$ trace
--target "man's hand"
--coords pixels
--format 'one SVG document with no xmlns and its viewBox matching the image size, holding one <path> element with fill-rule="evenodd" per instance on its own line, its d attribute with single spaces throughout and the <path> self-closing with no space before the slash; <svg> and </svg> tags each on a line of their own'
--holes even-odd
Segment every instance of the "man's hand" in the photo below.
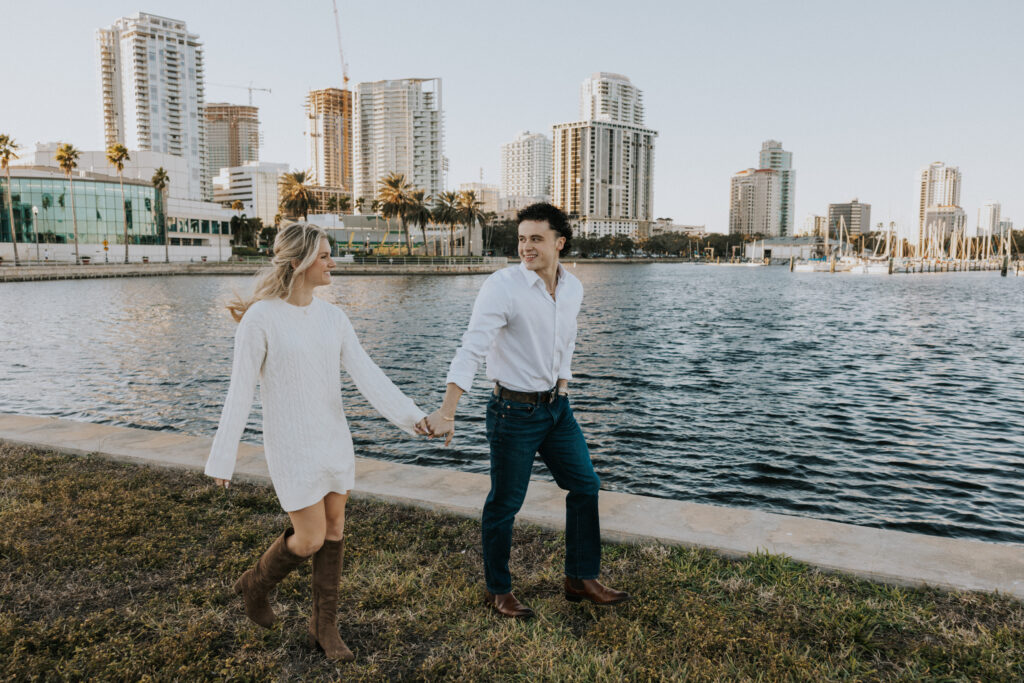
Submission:
<svg viewBox="0 0 1024 683">
<path fill-rule="evenodd" d="M 426 417 L 414 424 L 414 430 L 417 435 L 421 435 L 432 436 Z"/>
<path fill-rule="evenodd" d="M 446 448 L 451 442 L 454 435 L 455 428 L 454 415 L 445 415 L 442 407 L 427 417 L 426 420 L 430 437 L 439 436 L 445 436 L 445 444 Z"/>
</svg>

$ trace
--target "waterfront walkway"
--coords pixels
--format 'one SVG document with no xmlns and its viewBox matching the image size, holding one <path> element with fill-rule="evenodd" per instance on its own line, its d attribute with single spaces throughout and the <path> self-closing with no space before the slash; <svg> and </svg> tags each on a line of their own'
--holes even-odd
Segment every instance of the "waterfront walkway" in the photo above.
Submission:
<svg viewBox="0 0 1024 683">
<path fill-rule="evenodd" d="M 927 585 L 949 589 L 996 591 L 1024 599 L 1024 546 L 942 538 L 756 511 L 699 504 L 605 491 L 601 495 L 602 537 L 608 542 L 647 542 L 704 547 L 735 557 L 762 551 L 788 556 L 826 570 L 843 572 L 878 581 L 913 586 Z M 115 460 L 154 466 L 202 470 L 212 440 L 163 431 L 132 429 L 57 419 L 0 413 L 0 441 L 73 454 L 94 454 Z M 357 458 L 357 486 L 352 496 L 421 507 L 477 518 L 490 483 L 486 475 Z M 564 530 L 564 492 L 549 482 L 533 481 L 518 521 L 558 530 Z M 242 443 L 234 478 L 270 484 L 261 447 Z"/>
<path fill-rule="evenodd" d="M 263 263 L 227 262 L 165 263 L 161 262 L 146 263 L 73 265 L 73 264 L 7 266 L 0 267 L 0 282 L 137 277 L 179 275 L 228 275 L 251 276 L 267 264 Z M 339 263 L 331 273 L 335 275 L 404 275 L 408 274 L 437 275 L 488 274 L 506 266 L 507 258 L 479 258 L 468 261 L 464 259 L 424 259 L 407 263 L 397 259 L 392 263 L 383 258 L 376 262 L 360 263 Z"/>
</svg>

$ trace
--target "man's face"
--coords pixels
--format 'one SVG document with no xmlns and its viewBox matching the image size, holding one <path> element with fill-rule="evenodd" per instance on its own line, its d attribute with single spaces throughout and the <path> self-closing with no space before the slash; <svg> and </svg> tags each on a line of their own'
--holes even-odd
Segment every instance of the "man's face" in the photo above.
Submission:
<svg viewBox="0 0 1024 683">
<path fill-rule="evenodd" d="M 565 243 L 565 238 L 552 228 L 547 220 L 541 221 L 525 220 L 518 225 L 518 254 L 527 269 L 533 271 L 542 270 L 557 264 L 559 252 Z"/>
</svg>

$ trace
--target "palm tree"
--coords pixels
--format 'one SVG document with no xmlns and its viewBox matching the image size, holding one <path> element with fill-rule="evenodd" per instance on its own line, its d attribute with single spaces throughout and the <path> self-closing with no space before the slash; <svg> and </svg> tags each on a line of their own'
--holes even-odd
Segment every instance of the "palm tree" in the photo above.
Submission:
<svg viewBox="0 0 1024 683">
<path fill-rule="evenodd" d="M 375 198 L 371 202 L 370 206 L 372 214 L 379 214 L 381 207 L 381 201 Z"/>
<path fill-rule="evenodd" d="M 482 224 L 485 219 L 485 215 L 481 208 L 482 204 L 477 198 L 474 190 L 467 190 L 459 192 L 457 205 L 458 209 L 458 215 L 461 222 L 466 225 L 466 256 L 471 255 L 472 227 L 478 220 Z"/>
<path fill-rule="evenodd" d="M 75 148 L 69 143 L 61 143 L 56 152 L 55 159 L 68 178 L 72 218 L 73 218 L 73 231 L 75 247 L 75 261 L 76 265 L 80 263 L 78 234 L 77 225 L 77 217 L 75 212 L 75 208 L 72 173 L 77 168 L 80 151 Z"/>
<path fill-rule="evenodd" d="M 484 214 L 482 225 L 483 239 L 482 238 L 483 247 L 485 251 L 491 246 L 492 246 L 494 229 L 498 217 L 496 212 L 486 211 Z"/>
<path fill-rule="evenodd" d="M 169 238 L 166 214 L 166 204 L 165 191 L 170 181 L 167 171 L 162 167 L 158 167 L 155 171 L 151 179 L 152 184 L 159 194 L 161 205 L 161 215 L 163 227 L 165 246 L 165 263 L 169 263 Z"/>
<path fill-rule="evenodd" d="M 408 254 L 412 253 L 411 239 L 405 219 L 410 206 L 412 186 L 406 180 L 404 174 L 392 172 L 380 179 L 380 188 L 378 194 L 383 215 L 388 221 L 392 217 L 398 217 L 401 230 L 405 237 Z"/>
<path fill-rule="evenodd" d="M 358 197 L 354 203 L 357 210 L 361 215 L 366 201 L 364 197 Z"/>
<path fill-rule="evenodd" d="M 311 174 L 307 171 L 296 171 L 283 174 L 280 183 L 281 207 L 291 216 L 296 217 L 301 215 L 304 221 L 308 219 L 308 212 L 318 208 L 319 202 L 313 194 L 310 184 Z"/>
<path fill-rule="evenodd" d="M 122 200 L 122 204 L 124 224 L 124 239 L 125 251 L 124 262 L 126 265 L 129 261 L 129 248 L 128 227 L 127 208 L 124 195 L 123 182 L 123 172 L 124 162 L 130 160 L 128 149 L 123 145 L 118 143 L 108 147 L 107 152 L 107 161 L 116 168 L 119 178 Z"/>
<path fill-rule="evenodd" d="M 423 235 L 424 255 L 428 254 L 427 238 L 425 228 L 426 224 L 430 222 L 432 218 L 432 213 L 428 204 L 432 198 L 426 195 L 425 190 L 418 189 L 411 192 L 410 201 L 405 218 L 410 224 L 419 226 Z M 435 256 L 437 249 L 435 243 Z"/>
<path fill-rule="evenodd" d="M 337 210 L 341 213 L 347 213 L 351 208 L 351 198 L 347 195 L 342 195 L 337 198 Z"/>
<path fill-rule="evenodd" d="M 448 226 L 450 230 L 449 249 L 449 255 L 453 256 L 455 251 L 454 240 L 454 236 L 455 226 L 459 223 L 458 204 L 458 193 L 451 191 L 445 191 L 436 196 L 435 203 L 432 213 L 432 217 L 435 223 L 443 224 Z"/>
<path fill-rule="evenodd" d="M 325 205 L 326 210 L 330 213 L 337 213 L 338 209 L 338 198 L 336 195 L 332 195 L 327 198 Z"/>
<path fill-rule="evenodd" d="M 15 229 L 13 209 L 13 201 L 11 189 L 11 180 L 9 168 L 9 161 L 20 158 L 15 151 L 17 148 L 17 144 L 8 134 L 0 134 L 0 164 L 6 173 L 7 181 L 7 202 L 14 255 L 15 266 L 19 265 L 19 259 L 17 247 L 17 234 Z"/>
</svg>

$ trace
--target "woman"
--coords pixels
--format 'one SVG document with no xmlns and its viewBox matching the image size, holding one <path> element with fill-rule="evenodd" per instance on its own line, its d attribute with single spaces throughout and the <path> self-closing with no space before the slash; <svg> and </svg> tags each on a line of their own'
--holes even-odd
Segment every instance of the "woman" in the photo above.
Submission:
<svg viewBox="0 0 1024 683">
<path fill-rule="evenodd" d="M 343 559 L 345 505 L 354 481 L 354 452 L 340 393 L 340 371 L 343 366 L 360 391 L 383 416 L 409 434 L 426 434 L 424 413 L 389 380 L 362 349 L 350 321 L 340 309 L 312 296 L 314 288 L 331 283 L 330 269 L 334 267 L 326 234 L 315 226 L 298 222 L 281 230 L 275 240 L 271 270 L 259 277 L 252 300 L 236 300 L 228 307 L 239 326 L 236 334 L 233 367 L 227 398 L 205 470 L 219 486 L 228 487 L 234 468 L 239 442 L 250 412 L 256 383 L 260 381 L 263 415 L 265 456 L 275 491 L 292 524 L 234 584 L 234 590 L 243 596 L 247 617 L 268 629 L 276 619 L 267 599 L 269 591 L 307 558 L 313 556 L 313 598 L 308 637 L 332 659 L 350 661 L 355 658 L 338 633 L 336 622 L 339 577 Z"/>
</svg>

